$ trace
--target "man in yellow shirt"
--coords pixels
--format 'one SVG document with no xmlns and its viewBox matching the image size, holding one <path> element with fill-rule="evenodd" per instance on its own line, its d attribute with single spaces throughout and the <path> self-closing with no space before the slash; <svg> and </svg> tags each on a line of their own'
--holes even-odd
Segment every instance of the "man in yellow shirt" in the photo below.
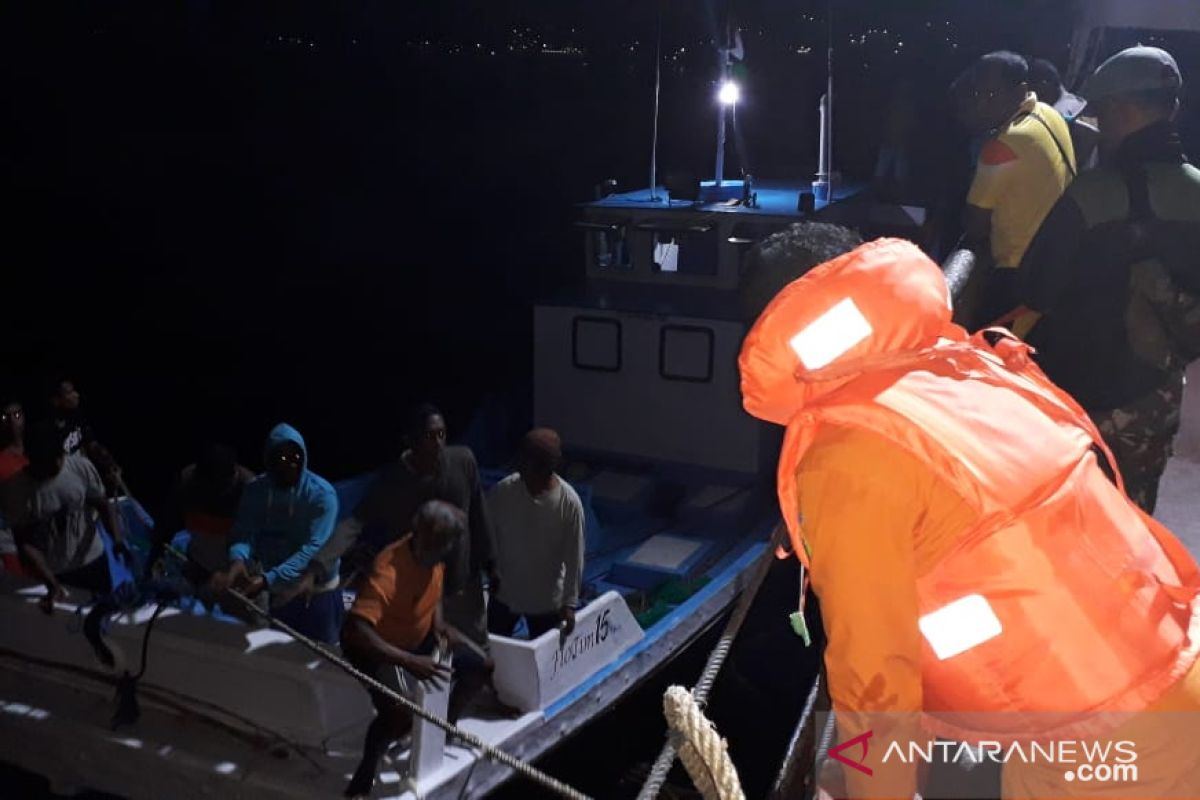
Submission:
<svg viewBox="0 0 1200 800">
<path fill-rule="evenodd" d="M 1018 54 L 1001 51 L 983 56 L 968 73 L 968 95 L 961 111 L 964 123 L 973 134 L 992 133 L 982 149 L 968 197 L 964 225 L 968 242 L 978 252 L 991 254 L 992 264 L 979 324 L 990 324 L 1017 308 L 1016 269 L 1038 228 L 1076 174 L 1075 157 L 1069 130 L 1061 115 L 1028 90 L 1029 64 Z"/>
</svg>

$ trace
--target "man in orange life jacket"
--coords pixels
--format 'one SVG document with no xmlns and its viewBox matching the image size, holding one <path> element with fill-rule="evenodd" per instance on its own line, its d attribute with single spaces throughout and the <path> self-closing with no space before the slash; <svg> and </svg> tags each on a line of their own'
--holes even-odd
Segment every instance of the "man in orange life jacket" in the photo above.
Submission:
<svg viewBox="0 0 1200 800">
<path fill-rule="evenodd" d="M 779 463 L 777 492 L 793 546 L 821 602 L 829 688 L 843 744 L 858 737 L 868 746 L 845 753 L 871 771 L 845 770 L 850 797 L 910 797 L 921 788 L 918 758 L 900 758 L 888 746 L 934 741 L 1021 743 L 1049 736 L 1064 740 L 1123 738 L 1135 741 L 1139 773 L 1113 784 L 1073 783 L 1063 766 L 1004 758 L 1004 796 L 1200 797 L 1199 714 L 1165 715 L 1154 712 L 1200 711 L 1196 600 L 1200 574 L 1194 561 L 1172 534 L 1140 511 L 1103 472 L 1096 456 L 1112 457 L 1086 413 L 1033 365 L 1025 345 L 1004 332 L 972 336 L 951 322 L 951 302 L 940 270 L 914 244 L 880 239 L 817 267 L 785 287 L 766 308 L 747 337 L 739 359 L 744 406 L 753 416 L 787 427 Z"/>
</svg>

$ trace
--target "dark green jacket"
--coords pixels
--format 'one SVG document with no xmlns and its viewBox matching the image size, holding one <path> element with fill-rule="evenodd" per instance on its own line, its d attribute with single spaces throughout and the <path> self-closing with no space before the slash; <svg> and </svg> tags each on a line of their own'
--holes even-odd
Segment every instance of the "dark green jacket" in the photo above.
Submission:
<svg viewBox="0 0 1200 800">
<path fill-rule="evenodd" d="M 1153 336 L 1127 321 L 1134 292 L 1132 280 L 1150 258 L 1178 289 L 1200 297 L 1200 170 L 1187 163 L 1172 125 L 1160 123 L 1129 137 L 1111 162 L 1079 176 L 1051 211 L 1023 259 L 1019 275 L 1021 302 L 1044 315 L 1028 338 L 1044 371 L 1091 412 L 1118 408 L 1162 386 L 1174 375 L 1174 367 L 1161 363 L 1152 364 L 1144 355 Z M 1131 185 L 1142 199 L 1131 197 Z"/>
</svg>

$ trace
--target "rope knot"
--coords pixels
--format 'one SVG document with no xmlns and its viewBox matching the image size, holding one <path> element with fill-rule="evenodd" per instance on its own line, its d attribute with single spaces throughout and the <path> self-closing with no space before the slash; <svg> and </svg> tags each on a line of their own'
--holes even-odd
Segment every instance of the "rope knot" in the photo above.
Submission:
<svg viewBox="0 0 1200 800">
<path fill-rule="evenodd" d="M 694 784 L 706 800 L 746 800 L 735 768 L 728 754 L 726 743 L 702 712 L 692 693 L 680 686 L 671 686 L 663 697 L 664 712 L 673 741 L 678 743 L 679 756 Z"/>
</svg>

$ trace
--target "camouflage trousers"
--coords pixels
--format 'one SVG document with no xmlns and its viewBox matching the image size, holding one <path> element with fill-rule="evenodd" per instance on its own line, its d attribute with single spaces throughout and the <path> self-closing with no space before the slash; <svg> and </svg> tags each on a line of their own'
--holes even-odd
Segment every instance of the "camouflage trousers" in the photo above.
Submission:
<svg viewBox="0 0 1200 800">
<path fill-rule="evenodd" d="M 1158 389 L 1120 408 L 1090 414 L 1105 441 L 1113 452 L 1125 483 L 1126 492 L 1131 499 L 1148 514 L 1153 514 L 1156 505 L 1159 482 L 1172 455 L 1172 445 L 1180 427 L 1183 390 L 1183 374 L 1177 373 Z"/>
</svg>

